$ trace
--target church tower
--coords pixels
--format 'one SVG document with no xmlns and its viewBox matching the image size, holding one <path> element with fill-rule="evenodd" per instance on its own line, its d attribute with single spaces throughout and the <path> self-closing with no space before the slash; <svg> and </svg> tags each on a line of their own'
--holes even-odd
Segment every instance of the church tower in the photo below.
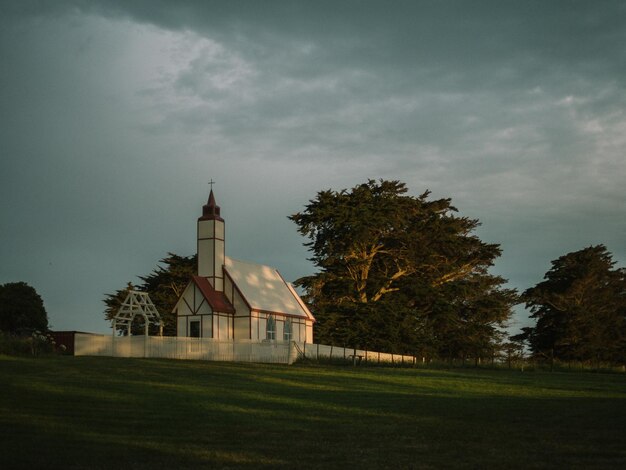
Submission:
<svg viewBox="0 0 626 470">
<path fill-rule="evenodd" d="M 220 215 L 220 207 L 216 204 L 214 195 L 211 189 L 207 204 L 203 206 L 203 212 L 197 223 L 197 234 L 198 276 L 207 278 L 215 290 L 223 292 L 224 288 L 223 266 L 225 262 L 225 224 Z"/>
</svg>

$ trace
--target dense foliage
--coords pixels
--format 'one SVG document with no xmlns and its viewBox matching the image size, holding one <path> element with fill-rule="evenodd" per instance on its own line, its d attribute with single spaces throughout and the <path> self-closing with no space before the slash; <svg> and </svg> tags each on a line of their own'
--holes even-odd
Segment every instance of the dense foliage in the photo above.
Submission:
<svg viewBox="0 0 626 470">
<path fill-rule="evenodd" d="M 13 334 L 22 334 L 26 333 L 30 334 L 34 330 L 45 331 L 48 327 L 48 320 L 46 311 L 44 307 L 43 300 L 33 287 L 24 282 L 15 282 L 0 285 L 0 331 Z"/>
<path fill-rule="evenodd" d="M 192 276 L 196 271 L 196 256 L 183 257 L 169 252 L 168 256 L 160 260 L 161 265 L 156 267 L 149 275 L 138 277 L 144 282 L 132 288 L 147 292 L 160 314 L 164 325 L 163 334 L 167 336 L 176 336 L 176 319 L 172 312 L 173 307 Z M 112 294 L 107 294 L 104 300 L 106 306 L 105 313 L 105 318 L 110 321 L 115 317 L 130 288 L 130 283 L 127 288 L 121 289 Z M 138 323 L 141 319 L 137 319 L 133 327 L 133 333 L 142 334 L 143 326 Z M 151 329 L 156 327 L 151 325 Z"/>
<path fill-rule="evenodd" d="M 451 357 L 490 356 L 498 345 L 502 328 L 511 315 L 511 306 L 517 302 L 516 291 L 502 287 L 506 280 L 488 273 L 488 269 L 501 252 L 499 246 L 482 242 L 474 233 L 479 224 L 477 220 L 457 216 L 449 198 L 430 200 L 428 191 L 418 197 L 408 196 L 405 184 L 397 181 L 370 180 L 349 190 L 319 192 L 303 211 L 290 217 L 298 226 L 299 232 L 310 240 L 306 243 L 313 255 L 311 260 L 319 270 L 316 274 L 299 279 L 296 283 L 306 291 L 305 299 L 311 306 L 317 318 L 316 342 L 364 347 L 379 350 Z"/>
<path fill-rule="evenodd" d="M 544 281 L 525 291 L 522 297 L 536 322 L 534 327 L 525 328 L 522 338 L 527 340 L 533 353 L 539 357 L 564 360 L 601 361 L 626 361 L 626 268 L 616 268 L 612 256 L 604 245 L 597 245 L 564 255 L 552 262 L 552 268 L 544 275 Z"/>
</svg>

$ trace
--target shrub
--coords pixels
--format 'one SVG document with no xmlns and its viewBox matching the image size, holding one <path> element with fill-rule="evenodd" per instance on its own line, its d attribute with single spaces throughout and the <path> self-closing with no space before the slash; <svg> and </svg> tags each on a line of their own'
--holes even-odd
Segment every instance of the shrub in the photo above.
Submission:
<svg viewBox="0 0 626 470">
<path fill-rule="evenodd" d="M 30 336 L 18 336 L 0 332 L 0 354 L 19 356 L 26 356 L 30 355 L 35 356 L 50 354 L 57 352 L 62 353 L 66 350 L 62 344 L 57 350 L 55 341 L 49 334 L 34 330 Z"/>
</svg>

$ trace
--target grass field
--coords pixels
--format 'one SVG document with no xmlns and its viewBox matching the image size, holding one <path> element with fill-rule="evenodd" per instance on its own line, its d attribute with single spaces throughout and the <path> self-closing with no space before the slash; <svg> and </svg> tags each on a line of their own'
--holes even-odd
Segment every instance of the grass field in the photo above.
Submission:
<svg viewBox="0 0 626 470">
<path fill-rule="evenodd" d="M 0 468 L 114 468 L 118 469 L 239 468 L 626 468 L 626 376 L 617 374 L 557 373 L 483 370 L 479 369 L 435 370 L 298 365 L 289 366 L 136 359 L 72 357 L 23 358 L 0 356 Z"/>
</svg>

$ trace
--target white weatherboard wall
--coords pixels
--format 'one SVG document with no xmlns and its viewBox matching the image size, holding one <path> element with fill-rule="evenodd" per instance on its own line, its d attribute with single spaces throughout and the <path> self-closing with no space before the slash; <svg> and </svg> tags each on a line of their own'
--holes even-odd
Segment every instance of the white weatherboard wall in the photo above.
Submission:
<svg viewBox="0 0 626 470">
<path fill-rule="evenodd" d="M 223 276 L 222 267 L 224 263 L 224 244 L 225 230 L 224 221 L 219 219 L 201 219 L 198 220 L 198 244 L 197 248 L 198 258 L 198 275 L 207 278 L 216 290 L 223 291 Z"/>
<path fill-rule="evenodd" d="M 228 340 L 224 341 L 207 338 L 144 336 L 131 336 L 117 337 L 110 335 L 77 334 L 75 336 L 75 356 L 145 357 L 152 358 L 189 359 L 216 361 L 253 362 L 291 364 L 300 356 L 312 359 L 326 358 L 341 359 L 354 359 L 356 355 L 359 360 L 375 363 L 394 363 L 415 364 L 416 360 L 414 356 L 401 355 L 325 345 L 287 341 Z"/>
</svg>

